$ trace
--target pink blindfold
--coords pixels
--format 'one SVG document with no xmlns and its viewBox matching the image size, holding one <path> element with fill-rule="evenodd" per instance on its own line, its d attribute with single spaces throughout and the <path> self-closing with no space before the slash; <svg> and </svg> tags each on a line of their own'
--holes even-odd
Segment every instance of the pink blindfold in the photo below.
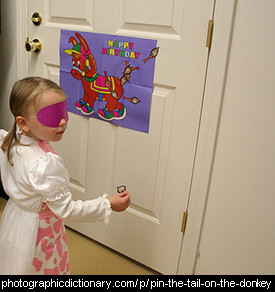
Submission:
<svg viewBox="0 0 275 292">
<path fill-rule="evenodd" d="M 67 104 L 65 99 L 64 101 L 54 104 L 45 107 L 39 110 L 37 114 L 37 118 L 40 123 L 48 127 L 58 127 L 62 119 L 64 118 L 66 122 L 68 121 L 68 117 Z"/>
</svg>

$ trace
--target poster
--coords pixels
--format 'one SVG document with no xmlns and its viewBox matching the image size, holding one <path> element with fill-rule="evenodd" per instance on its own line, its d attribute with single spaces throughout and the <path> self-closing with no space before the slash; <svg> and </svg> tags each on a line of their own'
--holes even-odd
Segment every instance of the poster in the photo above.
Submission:
<svg viewBox="0 0 275 292">
<path fill-rule="evenodd" d="M 124 36 L 85 32 L 61 30 L 60 47 L 60 85 L 64 91 L 67 97 L 68 110 L 73 113 L 91 118 L 95 118 L 104 121 L 123 127 L 147 133 L 149 133 L 151 99 L 153 86 L 155 63 L 159 50 L 156 40 L 146 39 Z"/>
</svg>

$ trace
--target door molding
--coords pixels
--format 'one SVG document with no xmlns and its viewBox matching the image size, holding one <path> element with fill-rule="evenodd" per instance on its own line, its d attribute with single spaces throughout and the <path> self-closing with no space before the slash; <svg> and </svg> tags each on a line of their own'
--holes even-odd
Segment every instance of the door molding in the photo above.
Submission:
<svg viewBox="0 0 275 292">
<path fill-rule="evenodd" d="M 223 1 L 216 1 L 214 16 L 214 28 L 211 48 L 209 55 L 209 59 L 205 84 L 204 99 L 201 117 L 196 156 L 194 168 L 192 184 L 190 190 L 190 198 L 188 210 L 188 220 L 181 248 L 181 254 L 179 259 L 178 274 L 195 274 L 196 263 L 199 250 L 199 246 L 205 211 L 207 203 L 209 187 L 211 180 L 212 168 L 215 156 L 215 150 L 218 133 L 220 116 L 223 103 L 223 96 L 230 52 L 232 30 L 234 22 L 235 11 L 237 0 L 225 0 Z"/>
<path fill-rule="evenodd" d="M 30 19 L 28 15 L 28 0 L 24 1 L 20 0 L 16 0 L 16 11 L 17 31 L 16 29 L 17 36 L 16 34 L 17 49 L 16 51 L 18 63 L 17 66 L 17 75 L 18 79 L 21 79 L 28 76 L 28 54 L 25 50 L 24 43 L 25 45 L 25 41 L 28 36 L 29 32 L 28 26 Z"/>
</svg>

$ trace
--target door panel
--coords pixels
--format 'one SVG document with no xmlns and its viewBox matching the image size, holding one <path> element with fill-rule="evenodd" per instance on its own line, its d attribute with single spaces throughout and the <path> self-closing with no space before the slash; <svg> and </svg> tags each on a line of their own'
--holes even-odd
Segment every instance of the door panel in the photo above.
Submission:
<svg viewBox="0 0 275 292">
<path fill-rule="evenodd" d="M 59 45 L 60 29 L 70 29 L 157 39 L 160 52 L 156 60 L 155 76 L 151 107 L 151 113 L 149 134 L 115 126 L 103 121 L 69 114 L 69 127 L 61 142 L 53 145 L 56 150 L 64 159 L 71 178 L 71 189 L 74 199 L 92 199 L 106 192 L 114 194 L 118 185 L 125 184 L 130 192 L 132 204 L 125 213 L 112 213 L 109 227 L 98 224 L 69 224 L 72 228 L 146 265 L 163 273 L 176 273 L 177 269 L 182 239 L 181 226 L 182 216 L 187 206 L 201 110 L 208 50 L 205 46 L 208 21 L 212 16 L 213 0 L 194 1 L 190 0 L 135 1 L 129 0 L 68 0 L 64 1 L 42 0 L 29 0 L 29 15 L 38 10 L 43 16 L 42 26 L 36 27 L 29 20 L 29 37 L 42 39 L 42 51 L 38 55 L 29 53 L 29 75 L 41 75 L 58 82 L 59 76 Z"/>
<path fill-rule="evenodd" d="M 68 27 L 72 27 L 75 29 L 77 26 L 79 29 L 92 30 L 93 28 L 93 1 L 86 1 L 80 0 L 78 3 L 74 0 L 58 0 L 60 1 L 52 0 L 46 0 L 44 6 L 45 12 L 46 12 L 45 16 L 47 17 L 47 26 L 57 27 L 61 27 L 63 28 Z"/>
</svg>

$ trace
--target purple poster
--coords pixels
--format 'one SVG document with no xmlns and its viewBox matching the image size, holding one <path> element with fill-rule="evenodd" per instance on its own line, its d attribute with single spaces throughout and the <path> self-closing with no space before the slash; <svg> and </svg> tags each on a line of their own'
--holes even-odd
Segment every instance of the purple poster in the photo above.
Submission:
<svg viewBox="0 0 275 292">
<path fill-rule="evenodd" d="M 60 84 L 64 91 L 67 97 L 68 110 L 73 113 L 109 122 L 119 126 L 128 128 L 149 133 L 150 109 L 154 75 L 155 62 L 159 49 L 155 40 L 130 37 L 86 32 L 81 32 L 62 30 L 60 42 Z"/>
</svg>

